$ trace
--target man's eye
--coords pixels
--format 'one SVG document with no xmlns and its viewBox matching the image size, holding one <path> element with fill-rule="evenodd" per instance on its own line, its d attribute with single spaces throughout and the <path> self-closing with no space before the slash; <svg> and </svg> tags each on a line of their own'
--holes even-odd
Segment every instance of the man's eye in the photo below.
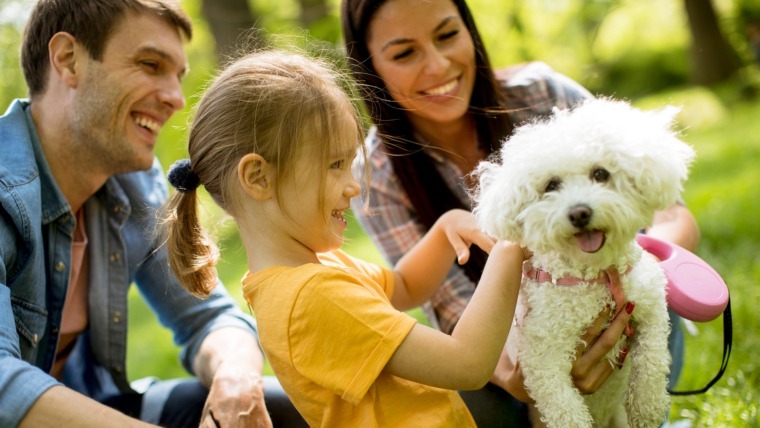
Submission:
<svg viewBox="0 0 760 428">
<path fill-rule="evenodd" d="M 141 65 L 144 67 L 149 69 L 153 71 L 157 71 L 159 69 L 159 65 L 157 62 L 153 61 L 141 61 Z"/>
</svg>

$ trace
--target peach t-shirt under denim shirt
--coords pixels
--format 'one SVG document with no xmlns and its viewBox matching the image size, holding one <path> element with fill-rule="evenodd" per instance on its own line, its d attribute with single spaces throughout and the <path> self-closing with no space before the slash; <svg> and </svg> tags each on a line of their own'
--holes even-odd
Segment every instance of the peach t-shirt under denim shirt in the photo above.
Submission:
<svg viewBox="0 0 760 428">
<path fill-rule="evenodd" d="M 383 371 L 387 363 L 416 323 L 414 318 L 393 308 L 389 300 L 393 290 L 393 274 L 390 270 L 352 258 L 343 252 L 337 251 L 319 255 L 322 264 L 308 264 L 297 267 L 271 267 L 243 278 L 243 292 L 257 319 L 262 348 L 280 382 L 298 410 L 311 426 L 390 427 L 466 427 L 475 425 L 464 403 L 456 391 L 435 388 L 390 375 Z"/>
<path fill-rule="evenodd" d="M 65 364 L 78 336 L 87 328 L 88 318 L 89 265 L 87 255 L 87 246 L 88 242 L 85 224 L 84 209 L 80 209 L 76 214 L 76 224 L 72 244 L 70 267 L 70 279 L 62 314 L 59 340 L 56 352 L 56 358 L 51 372 L 52 376 L 60 380 Z"/>
</svg>

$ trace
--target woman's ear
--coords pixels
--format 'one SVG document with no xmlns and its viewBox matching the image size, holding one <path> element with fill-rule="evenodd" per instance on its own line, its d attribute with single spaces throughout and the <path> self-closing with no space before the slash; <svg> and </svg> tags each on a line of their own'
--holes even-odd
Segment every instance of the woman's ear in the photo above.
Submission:
<svg viewBox="0 0 760 428">
<path fill-rule="evenodd" d="M 263 157 L 255 153 L 250 153 L 242 157 L 238 163 L 237 173 L 240 186 L 250 196 L 257 200 L 263 201 L 271 198 L 274 190 L 273 186 L 274 182 L 272 174 L 273 172 L 271 167 Z"/>
<path fill-rule="evenodd" d="M 48 44 L 49 59 L 51 66 L 51 70 L 58 78 L 61 81 L 71 88 L 76 88 L 78 84 L 77 62 L 78 54 L 81 54 L 81 47 L 76 40 L 71 34 L 64 32 L 57 32 L 50 40 Z"/>
</svg>

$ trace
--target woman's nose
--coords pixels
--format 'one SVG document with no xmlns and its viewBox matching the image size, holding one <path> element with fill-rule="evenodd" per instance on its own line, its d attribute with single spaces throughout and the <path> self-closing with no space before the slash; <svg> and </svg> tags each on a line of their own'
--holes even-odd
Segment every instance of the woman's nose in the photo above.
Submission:
<svg viewBox="0 0 760 428">
<path fill-rule="evenodd" d="M 425 72 L 432 75 L 439 74 L 446 71 L 450 61 L 443 52 L 436 48 L 431 48 L 427 56 L 426 61 L 425 68 Z"/>
</svg>

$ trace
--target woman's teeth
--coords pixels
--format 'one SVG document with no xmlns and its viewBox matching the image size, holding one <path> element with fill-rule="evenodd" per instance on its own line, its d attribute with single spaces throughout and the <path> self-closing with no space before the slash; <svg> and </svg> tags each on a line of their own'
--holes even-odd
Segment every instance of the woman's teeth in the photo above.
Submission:
<svg viewBox="0 0 760 428">
<path fill-rule="evenodd" d="M 426 94 L 435 96 L 447 94 L 449 92 L 454 89 L 457 84 L 458 80 L 453 78 L 450 82 L 435 88 L 430 89 L 423 92 Z"/>
</svg>

